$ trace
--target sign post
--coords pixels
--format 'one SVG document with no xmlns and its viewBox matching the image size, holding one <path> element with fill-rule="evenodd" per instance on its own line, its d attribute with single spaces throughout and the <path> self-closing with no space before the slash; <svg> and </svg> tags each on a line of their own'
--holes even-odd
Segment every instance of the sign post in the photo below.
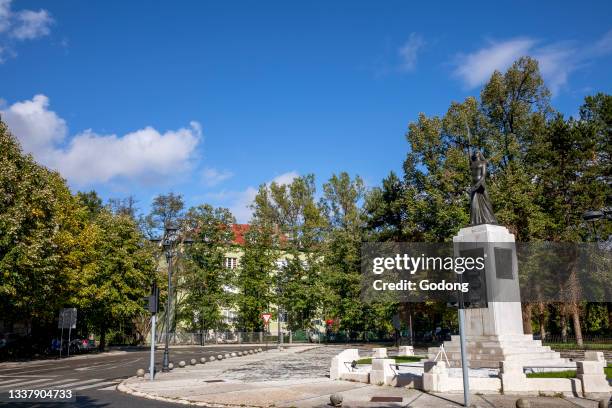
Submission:
<svg viewBox="0 0 612 408">
<path fill-rule="evenodd" d="M 159 289 L 157 286 L 156 282 L 153 282 L 151 289 L 151 295 L 149 296 L 148 305 L 149 312 L 151 313 L 151 333 L 150 368 L 150 380 L 153 381 L 155 374 L 155 349 L 156 319 L 156 315 L 158 311 L 159 303 Z"/>
<path fill-rule="evenodd" d="M 60 347 L 60 359 L 63 346 L 63 329 L 68 328 L 69 332 L 68 337 L 67 356 L 69 356 L 70 351 L 71 329 L 76 328 L 77 318 L 77 308 L 62 308 L 59 315 L 58 322 L 58 326 L 61 330 Z"/>
</svg>

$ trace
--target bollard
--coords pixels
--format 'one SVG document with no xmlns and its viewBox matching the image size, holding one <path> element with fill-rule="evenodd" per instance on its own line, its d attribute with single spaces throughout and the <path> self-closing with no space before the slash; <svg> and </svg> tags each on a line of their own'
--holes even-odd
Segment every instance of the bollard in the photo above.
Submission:
<svg viewBox="0 0 612 408">
<path fill-rule="evenodd" d="M 206 357 L 201 357 L 200 359 L 200 363 L 203 364 L 205 364 L 207 360 L 206 361 Z"/>
<path fill-rule="evenodd" d="M 185 361 L 183 360 L 181 360 L 178 365 L 179 365 L 180 368 L 184 368 L 186 365 Z"/>
<path fill-rule="evenodd" d="M 224 356 L 224 359 L 226 359 L 230 358 L 230 354 L 228 353 L 227 352 Z"/>
<path fill-rule="evenodd" d="M 136 372 L 137 377 L 142 378 L 140 377 L 144 377 L 145 373 L 145 370 L 141 368 L 142 369 L 138 369 Z"/>
<path fill-rule="evenodd" d="M 174 367 L 174 365 L 171 361 L 168 365 L 169 370 L 172 370 Z"/>
<path fill-rule="evenodd" d="M 217 354 L 217 359 L 220 360 L 224 359 L 223 358 L 223 355 L 219 354 L 218 356 Z"/>
<path fill-rule="evenodd" d="M 238 354 L 238 356 L 242 356 L 243 355 L 242 351 L 240 351 L 236 354 Z"/>
<path fill-rule="evenodd" d="M 231 355 L 231 357 L 236 357 L 237 356 L 236 352 L 232 352 Z"/>
<path fill-rule="evenodd" d="M 530 408 L 531 406 L 530 402 L 528 400 L 521 398 L 519 398 L 516 402 L 516 408 Z"/>
<path fill-rule="evenodd" d="M 330 402 L 332 406 L 337 407 L 341 407 L 342 405 L 343 397 L 341 394 L 335 393 L 337 394 L 332 394 L 330 397 Z"/>
<path fill-rule="evenodd" d="M 215 356 L 211 356 L 209 359 L 210 362 L 212 362 L 216 360 Z"/>
<path fill-rule="evenodd" d="M 190 365 L 196 365 L 197 361 L 195 358 L 192 358 L 190 361 Z"/>
<path fill-rule="evenodd" d="M 260 353 L 261 352 L 264 350 L 261 348 L 258 349 Z"/>
</svg>

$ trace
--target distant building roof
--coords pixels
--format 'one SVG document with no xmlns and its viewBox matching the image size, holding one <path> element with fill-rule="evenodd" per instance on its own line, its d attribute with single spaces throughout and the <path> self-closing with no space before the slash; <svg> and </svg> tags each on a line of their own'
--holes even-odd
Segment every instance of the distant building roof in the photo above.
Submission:
<svg viewBox="0 0 612 408">
<path fill-rule="evenodd" d="M 245 237 L 244 235 L 248 232 L 250 228 L 250 224 L 232 224 L 231 228 L 234 235 L 234 238 L 233 243 L 240 245 L 244 245 L 245 243 Z"/>
</svg>

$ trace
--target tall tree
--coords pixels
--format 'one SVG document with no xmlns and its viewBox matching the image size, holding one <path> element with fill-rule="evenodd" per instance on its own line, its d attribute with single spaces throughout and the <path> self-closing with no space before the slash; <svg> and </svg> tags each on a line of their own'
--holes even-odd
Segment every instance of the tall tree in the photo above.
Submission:
<svg viewBox="0 0 612 408">
<path fill-rule="evenodd" d="M 222 329 L 222 308 L 231 306 L 232 294 L 226 286 L 232 281 L 232 271 L 224 266 L 224 260 L 226 252 L 232 243 L 234 237 L 231 227 L 235 220 L 231 213 L 226 208 L 215 208 L 206 204 L 189 209 L 185 217 L 186 228 L 192 235 L 194 242 L 191 246 L 185 249 L 186 259 L 183 277 L 179 282 L 179 290 L 185 294 L 181 315 L 185 321 L 195 329 L 201 330 Z"/>
</svg>

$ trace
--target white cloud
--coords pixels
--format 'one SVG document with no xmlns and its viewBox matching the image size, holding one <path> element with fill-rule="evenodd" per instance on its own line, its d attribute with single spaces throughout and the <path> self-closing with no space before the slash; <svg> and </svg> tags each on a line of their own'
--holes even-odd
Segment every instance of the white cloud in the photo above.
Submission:
<svg viewBox="0 0 612 408">
<path fill-rule="evenodd" d="M 298 173 L 294 171 L 290 171 L 277 176 L 273 178 L 269 184 L 273 182 L 280 185 L 287 185 L 292 183 L 295 178 L 299 177 Z"/>
<path fill-rule="evenodd" d="M 53 20 L 50 15 L 46 10 L 42 9 L 38 11 L 24 10 L 16 13 L 16 17 L 17 23 L 11 33 L 12 36 L 20 40 L 27 40 L 34 39 L 48 35 L 50 32 L 50 27 L 53 22 Z"/>
<path fill-rule="evenodd" d="M 67 134 L 67 128 L 65 120 L 61 118 L 54 112 L 49 110 L 49 99 L 45 95 L 39 94 L 34 96 L 32 100 L 27 100 L 20 102 L 16 102 L 5 110 L 1 111 L 2 117 L 9 127 L 14 135 L 19 138 L 23 148 L 26 152 L 31 153 L 38 159 L 43 160 L 48 160 L 50 154 L 54 150 L 54 146 L 59 144 L 63 141 Z"/>
<path fill-rule="evenodd" d="M 146 181 L 153 180 L 161 176 L 170 176 L 189 168 L 201 136 L 201 125 L 196 122 L 191 122 L 190 127 L 167 131 L 162 133 L 150 126 L 121 136 L 113 134 L 103 135 L 87 130 L 78 134 L 66 143 L 67 129 L 65 121 L 54 112 L 49 110 L 49 99 L 43 95 L 36 95 L 33 99 L 15 103 L 0 113 L 13 133 L 20 141 L 26 152 L 30 153 L 43 164 L 58 171 L 72 183 L 80 186 L 120 179 Z"/>
<path fill-rule="evenodd" d="M 202 172 L 202 181 L 205 185 L 210 187 L 215 186 L 224 181 L 232 177 L 233 173 L 229 171 L 225 170 L 221 171 L 213 168 L 205 168 Z"/>
<path fill-rule="evenodd" d="M 43 37 L 49 35 L 51 31 L 51 25 L 55 22 L 47 10 L 43 9 L 36 11 L 27 9 L 15 11 L 11 8 L 12 0 L 0 0 L 0 64 L 4 62 L 8 56 L 15 56 L 14 46 L 19 42 L 27 40 L 31 40 Z"/>
<path fill-rule="evenodd" d="M 527 54 L 535 42 L 530 39 L 515 39 L 509 41 L 492 43 L 488 46 L 470 54 L 460 56 L 458 65 L 455 71 L 455 75 L 459 76 L 468 87 L 472 88 L 482 84 L 488 79 L 494 70 L 503 70 L 510 66 L 515 59 Z"/>
<path fill-rule="evenodd" d="M 246 223 L 250 221 L 252 214 L 251 206 L 259 190 L 251 185 L 244 190 L 240 191 L 223 191 L 215 193 L 210 193 L 206 194 L 206 197 L 219 202 L 230 210 L 235 217 L 238 223 Z M 294 171 L 290 171 L 279 175 L 270 180 L 265 184 L 269 185 L 273 182 L 283 185 L 289 185 L 296 177 L 300 177 L 298 173 Z"/>
<path fill-rule="evenodd" d="M 6 31 L 10 26 L 11 8 L 10 6 L 11 0 L 0 0 L 0 33 Z"/>
<path fill-rule="evenodd" d="M 570 74 L 596 58 L 612 53 L 612 30 L 610 30 L 591 46 L 581 45 L 570 41 L 547 43 L 543 43 L 532 38 L 523 37 L 499 42 L 491 42 L 486 46 L 472 53 L 459 55 L 456 61 L 454 75 L 461 79 L 467 88 L 473 88 L 481 85 L 487 81 L 494 70 L 504 71 L 517 59 L 523 56 L 530 55 L 538 60 L 542 74 L 551 90 L 556 93 L 567 84 Z"/>
<path fill-rule="evenodd" d="M 413 70 L 415 68 L 419 51 L 425 44 L 423 37 L 416 33 L 411 33 L 407 41 L 399 48 L 398 53 L 401 60 L 400 66 L 400 70 L 405 72 Z"/>
</svg>

